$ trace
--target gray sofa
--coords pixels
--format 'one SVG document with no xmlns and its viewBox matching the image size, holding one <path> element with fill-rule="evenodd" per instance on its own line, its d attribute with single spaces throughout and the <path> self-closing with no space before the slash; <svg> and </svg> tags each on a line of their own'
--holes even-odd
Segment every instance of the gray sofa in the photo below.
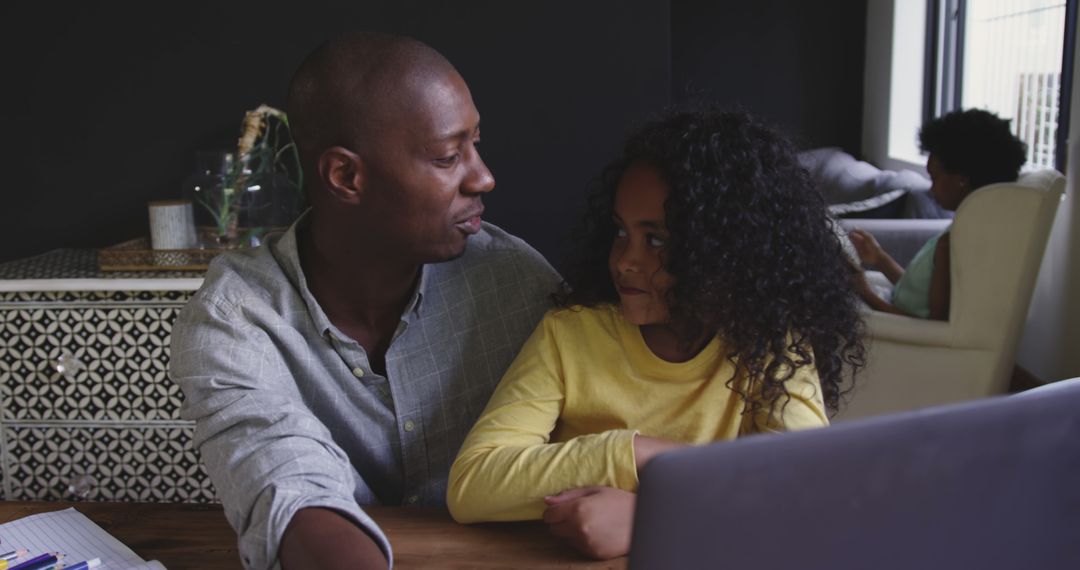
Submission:
<svg viewBox="0 0 1080 570">
<path fill-rule="evenodd" d="M 910 170 L 894 171 L 882 170 L 835 147 L 825 147 L 801 152 L 799 158 L 829 205 L 830 212 L 846 230 L 857 226 L 873 234 L 886 251 L 904 267 L 929 238 L 946 230 L 954 213 L 941 208 L 929 194 L 930 182 L 923 174 Z"/>
</svg>

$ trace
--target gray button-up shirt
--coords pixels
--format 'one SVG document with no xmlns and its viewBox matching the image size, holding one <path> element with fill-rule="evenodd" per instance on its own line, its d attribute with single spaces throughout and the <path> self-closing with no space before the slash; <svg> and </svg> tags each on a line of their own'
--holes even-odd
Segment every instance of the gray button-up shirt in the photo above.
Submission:
<svg viewBox="0 0 1080 570">
<path fill-rule="evenodd" d="M 328 507 L 345 514 L 367 530 L 390 556 L 388 540 L 359 505 L 444 505 L 448 471 L 463 440 L 508 365 L 549 306 L 549 296 L 561 280 L 542 256 L 522 241 L 487 223 L 479 234 L 470 237 L 465 255 L 450 262 L 426 265 L 386 354 L 386 377 L 373 372 L 363 347 L 339 331 L 330 321 L 309 290 L 299 262 L 295 227 L 254 250 L 223 255 L 212 263 L 204 284 L 173 324 L 170 375 L 186 394 L 181 416 L 196 421 L 195 442 L 224 506 L 226 515 L 239 537 L 239 551 L 247 568 L 276 567 L 279 541 L 294 512 L 305 507 Z"/>
</svg>

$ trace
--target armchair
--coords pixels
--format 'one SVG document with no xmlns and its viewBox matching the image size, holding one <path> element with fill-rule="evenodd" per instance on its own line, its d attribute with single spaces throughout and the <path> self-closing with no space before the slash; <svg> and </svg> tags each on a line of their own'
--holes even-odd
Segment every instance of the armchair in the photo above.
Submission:
<svg viewBox="0 0 1080 570">
<path fill-rule="evenodd" d="M 1016 183 L 993 184 L 979 189 L 961 203 L 951 227 L 951 295 L 949 321 L 934 321 L 869 311 L 866 318 L 869 341 L 868 365 L 858 379 L 846 407 L 842 407 L 836 419 L 843 420 L 972 399 L 1005 392 L 1054 215 L 1063 195 L 1065 178 L 1054 170 L 1043 170 L 1024 174 Z"/>
</svg>

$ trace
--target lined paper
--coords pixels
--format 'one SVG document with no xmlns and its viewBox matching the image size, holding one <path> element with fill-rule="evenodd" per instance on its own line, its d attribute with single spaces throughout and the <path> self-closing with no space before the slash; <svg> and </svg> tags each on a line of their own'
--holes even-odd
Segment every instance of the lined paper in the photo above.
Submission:
<svg viewBox="0 0 1080 570">
<path fill-rule="evenodd" d="M 27 559 L 48 552 L 59 552 L 65 554 L 61 564 L 70 565 L 95 558 L 101 558 L 100 570 L 166 570 L 158 561 L 145 561 L 125 545 L 73 507 L 63 510 L 33 515 L 0 525 L 0 537 L 5 551 L 25 548 L 30 552 L 26 557 L 12 562 L 12 566 Z"/>
</svg>

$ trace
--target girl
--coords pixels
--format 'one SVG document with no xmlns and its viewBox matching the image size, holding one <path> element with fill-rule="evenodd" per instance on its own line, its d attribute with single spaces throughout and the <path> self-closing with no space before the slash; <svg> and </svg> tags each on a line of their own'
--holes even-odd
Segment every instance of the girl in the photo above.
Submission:
<svg viewBox="0 0 1080 570">
<path fill-rule="evenodd" d="M 926 123 L 919 131 L 920 149 L 929 154 L 927 170 L 931 178 L 930 193 L 944 209 L 953 211 L 975 190 L 989 184 L 1016 180 L 1021 167 L 1026 161 L 1026 145 L 1011 132 L 1009 121 L 985 110 L 970 109 L 955 111 Z M 861 229 L 855 229 L 848 233 L 861 262 L 871 268 L 880 270 L 893 285 L 889 300 L 880 297 L 869 284 L 861 270 L 856 277 L 856 287 L 863 299 L 872 309 L 890 313 L 939 320 L 948 320 L 951 293 L 950 272 L 951 263 L 948 231 L 929 240 L 915 255 L 905 270 L 882 248 L 871 234 Z"/>
<path fill-rule="evenodd" d="M 627 553 L 638 472 L 656 453 L 685 444 L 701 444 L 745 435 L 828 425 L 826 410 L 836 411 L 849 367 L 861 365 L 863 354 L 855 296 L 849 282 L 851 272 L 823 204 L 787 141 L 743 113 L 683 112 L 646 125 L 629 139 L 621 157 L 604 171 L 600 186 L 590 198 L 581 258 L 569 280 L 569 292 L 537 328 L 503 378 L 451 468 L 448 498 L 451 514 L 460 522 L 541 519 L 586 554 L 605 559 Z"/>
</svg>

